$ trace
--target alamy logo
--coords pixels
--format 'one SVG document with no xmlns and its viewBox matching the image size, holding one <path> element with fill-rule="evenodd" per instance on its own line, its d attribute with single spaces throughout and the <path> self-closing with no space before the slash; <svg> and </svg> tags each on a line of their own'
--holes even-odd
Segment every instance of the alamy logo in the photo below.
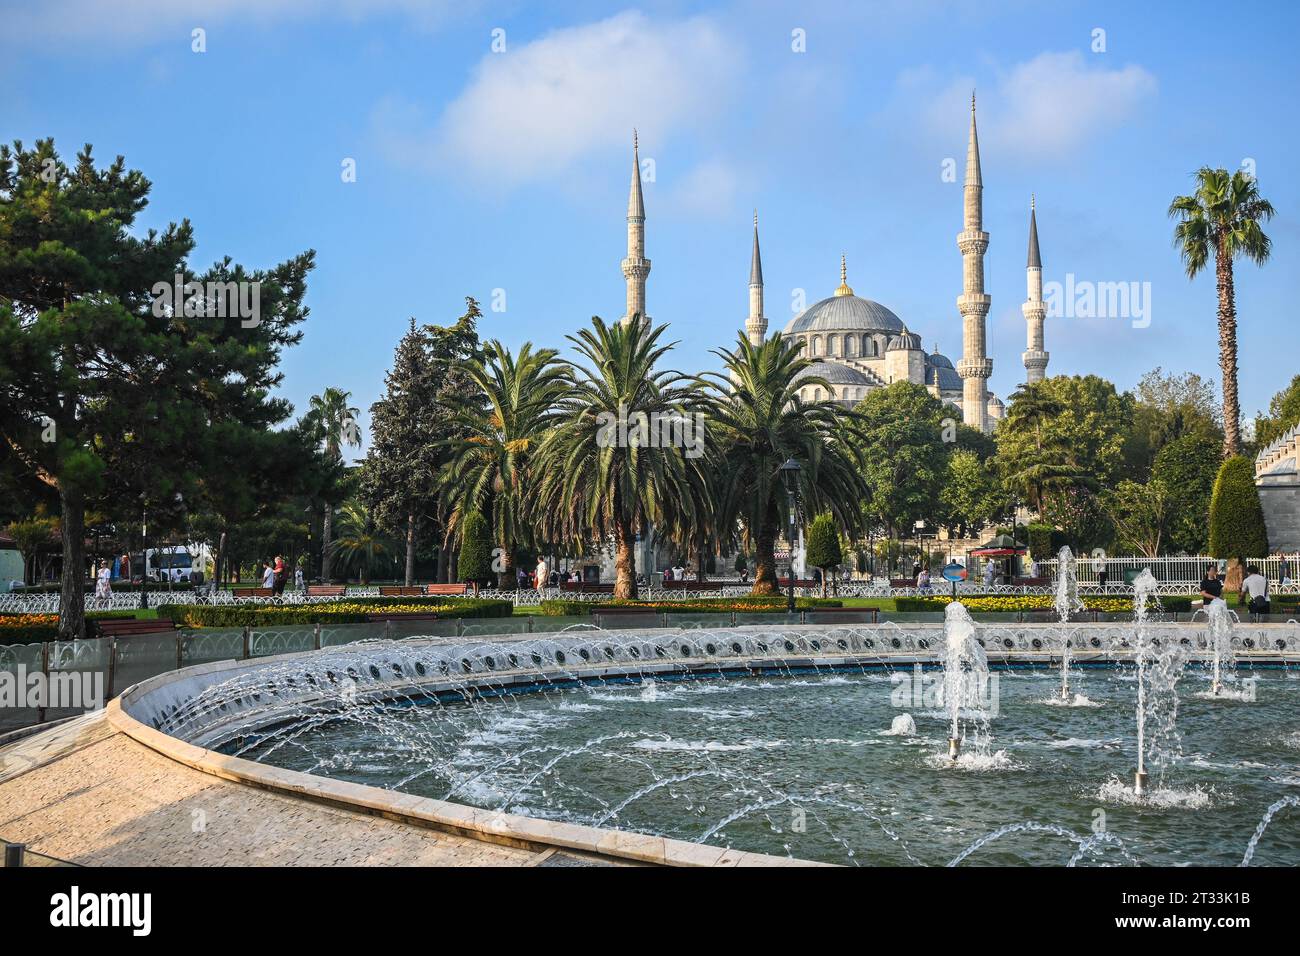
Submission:
<svg viewBox="0 0 1300 956">
<path fill-rule="evenodd" d="M 690 415 L 674 412 L 629 412 L 625 404 L 620 403 L 617 413 L 610 411 L 601 412 L 596 416 L 598 424 L 596 440 L 599 447 L 658 448 L 682 448 L 686 458 L 702 457 L 705 430 L 704 415 L 698 412 Z"/>
<path fill-rule="evenodd" d="M 176 274 L 173 282 L 159 281 L 150 288 L 153 296 L 152 312 L 155 317 L 164 318 L 171 316 L 229 318 L 239 318 L 242 328 L 253 328 L 260 325 L 260 281 L 246 282 L 185 282 L 182 274 Z"/>
<path fill-rule="evenodd" d="M 66 928 L 85 927 L 131 927 L 134 936 L 148 936 L 151 931 L 151 893 L 81 893 L 78 886 L 73 885 L 69 893 L 56 893 L 51 898 L 50 924 L 54 927 Z"/>
<path fill-rule="evenodd" d="M 59 708 L 97 710 L 104 708 L 104 674 L 100 672 L 83 672 L 69 671 L 47 674 L 42 671 L 28 672 L 25 665 L 20 664 L 12 671 L 0 671 L 0 708 Z"/>
<path fill-rule="evenodd" d="M 1043 292 L 1048 317 L 1083 318 L 1132 319 L 1132 328 L 1147 328 L 1151 322 L 1151 282 L 1095 282 L 1088 280 L 1076 280 L 1074 273 L 1067 273 L 1064 284 L 1054 281 L 1044 283 Z"/>
</svg>

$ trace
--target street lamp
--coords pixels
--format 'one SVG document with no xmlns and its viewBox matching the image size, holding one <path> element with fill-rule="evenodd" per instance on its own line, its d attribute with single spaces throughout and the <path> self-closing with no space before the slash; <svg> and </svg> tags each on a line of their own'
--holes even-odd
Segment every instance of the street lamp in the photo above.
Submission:
<svg viewBox="0 0 1300 956">
<path fill-rule="evenodd" d="M 795 609 L 795 579 L 794 556 L 795 541 L 794 534 L 795 525 L 798 508 L 798 480 L 801 467 L 797 461 L 789 457 L 779 469 L 790 501 L 790 523 L 789 540 L 790 550 L 789 569 L 790 577 L 787 610 L 789 614 L 793 614 Z"/>
<path fill-rule="evenodd" d="M 140 609 L 148 609 L 147 585 L 149 563 L 147 556 L 148 551 L 147 544 L 147 500 L 142 493 L 141 498 L 142 515 L 141 536 L 142 564 L 142 574 L 139 604 Z"/>
</svg>

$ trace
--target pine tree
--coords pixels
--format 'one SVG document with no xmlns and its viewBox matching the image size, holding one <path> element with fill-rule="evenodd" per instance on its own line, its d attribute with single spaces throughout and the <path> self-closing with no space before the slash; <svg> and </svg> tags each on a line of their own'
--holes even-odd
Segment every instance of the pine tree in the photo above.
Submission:
<svg viewBox="0 0 1300 956">
<path fill-rule="evenodd" d="M 285 419 L 291 409 L 285 400 L 271 397 L 281 378 L 276 369 L 281 351 L 302 338 L 295 327 L 307 314 L 302 302 L 315 254 L 309 251 L 270 270 L 250 272 L 224 258 L 200 275 L 186 264 L 195 242 L 189 221 L 135 236 L 136 217 L 147 207 L 151 183 L 119 157 L 109 167 L 98 169 L 88 145 L 70 168 L 61 161 L 50 139 L 32 149 L 0 147 L 0 442 L 24 476 L 37 479 L 58 496 L 63 544 L 59 636 L 65 640 L 84 636 L 85 514 L 94 506 L 117 518 L 132 517 L 134 528 L 147 508 L 151 531 L 180 520 L 181 500 L 189 510 L 203 502 L 205 478 L 245 452 L 251 438 Z M 236 289 L 237 303 L 194 294 L 194 282 Z"/>
</svg>

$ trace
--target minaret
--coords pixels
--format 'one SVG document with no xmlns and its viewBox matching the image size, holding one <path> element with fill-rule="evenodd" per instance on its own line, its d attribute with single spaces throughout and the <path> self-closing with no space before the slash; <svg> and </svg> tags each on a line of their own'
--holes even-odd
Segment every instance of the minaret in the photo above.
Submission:
<svg viewBox="0 0 1300 956">
<path fill-rule="evenodd" d="M 644 257 L 645 247 L 645 215 L 639 165 L 639 154 L 637 134 L 634 129 L 634 156 L 627 217 L 627 256 L 622 262 L 622 269 L 626 282 L 626 312 L 622 319 L 625 324 L 633 315 L 640 315 L 643 320 L 648 321 L 645 311 L 645 283 L 651 268 L 651 261 Z"/>
<path fill-rule="evenodd" d="M 1043 380 L 1049 360 L 1049 353 L 1044 350 L 1044 323 L 1046 307 L 1042 297 L 1042 269 L 1036 223 L 1035 201 L 1031 194 L 1031 209 L 1027 266 L 1027 300 L 1022 305 L 1022 312 L 1027 322 L 1027 349 L 1022 355 L 1026 373 L 1026 382 L 1032 384 Z"/>
<path fill-rule="evenodd" d="M 990 237 L 982 229 L 982 183 L 975 114 L 975 96 L 972 92 L 970 128 L 964 190 L 964 229 L 956 238 L 963 257 L 963 291 L 956 302 L 963 321 L 963 354 L 957 369 L 963 381 L 962 411 L 964 423 L 983 432 L 988 430 L 987 400 L 987 381 L 992 371 L 992 361 L 987 357 L 986 320 L 991 300 L 984 290 L 984 257 Z"/>
<path fill-rule="evenodd" d="M 761 345 L 765 339 L 767 328 L 767 320 L 764 314 L 764 291 L 759 243 L 757 214 L 755 210 L 754 217 L 754 229 L 749 288 L 749 313 L 745 326 L 750 343 L 755 346 Z"/>
</svg>

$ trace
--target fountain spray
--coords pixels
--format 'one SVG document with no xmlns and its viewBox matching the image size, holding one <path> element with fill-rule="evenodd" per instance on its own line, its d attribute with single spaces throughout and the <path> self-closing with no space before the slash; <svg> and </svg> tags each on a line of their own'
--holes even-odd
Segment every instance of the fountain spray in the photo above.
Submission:
<svg viewBox="0 0 1300 956">
<path fill-rule="evenodd" d="M 1209 626 L 1213 672 L 1211 693 L 1214 698 L 1221 696 L 1223 688 L 1223 668 L 1225 663 L 1231 665 L 1232 661 L 1231 634 L 1235 616 L 1221 597 L 1210 602 L 1206 609 Z"/>
<path fill-rule="evenodd" d="M 1148 779 L 1145 764 L 1146 659 L 1149 643 L 1146 624 L 1147 620 L 1147 604 L 1151 595 L 1155 593 L 1158 583 L 1148 567 L 1134 581 L 1134 607 L 1136 630 L 1137 694 L 1138 698 L 1136 714 L 1137 728 L 1137 764 L 1134 789 L 1136 796 L 1142 796 L 1146 790 Z"/>
<path fill-rule="evenodd" d="M 959 758 L 961 740 L 959 726 L 960 710 L 965 705 L 982 710 L 981 693 L 987 684 L 988 672 L 987 655 L 977 640 L 975 624 L 964 606 L 959 602 L 951 602 L 945 612 L 943 655 L 942 663 L 944 675 L 943 690 L 944 704 L 949 716 L 950 732 L 948 743 L 948 757 L 954 761 Z"/>
<path fill-rule="evenodd" d="M 1083 608 L 1079 593 L 1073 554 L 1069 546 L 1063 546 L 1058 553 L 1056 591 L 1054 605 L 1062 625 L 1067 624 L 1072 613 Z M 1069 701 L 1070 697 L 1069 687 L 1070 639 L 1063 634 L 1062 649 L 1060 697 L 1062 701 Z"/>
</svg>

